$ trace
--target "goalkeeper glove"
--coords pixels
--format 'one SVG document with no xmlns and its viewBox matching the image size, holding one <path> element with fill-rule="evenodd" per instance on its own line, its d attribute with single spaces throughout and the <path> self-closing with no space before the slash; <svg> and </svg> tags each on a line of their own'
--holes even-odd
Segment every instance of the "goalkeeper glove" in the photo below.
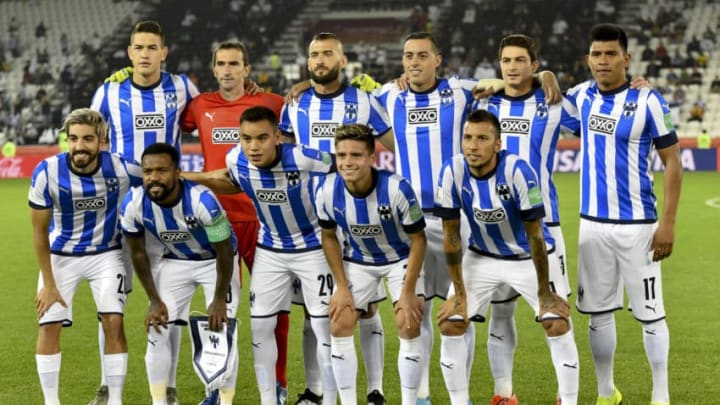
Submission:
<svg viewBox="0 0 720 405">
<path fill-rule="evenodd" d="M 111 82 L 114 83 L 120 83 L 132 77 L 133 71 L 133 67 L 129 66 L 130 67 L 125 67 L 118 70 L 113 73 L 104 80 L 105 83 Z"/>
<path fill-rule="evenodd" d="M 369 75 L 363 73 L 352 78 L 351 83 L 352 86 L 366 92 L 371 92 L 376 89 L 377 89 L 383 86 L 376 81 Z"/>
</svg>

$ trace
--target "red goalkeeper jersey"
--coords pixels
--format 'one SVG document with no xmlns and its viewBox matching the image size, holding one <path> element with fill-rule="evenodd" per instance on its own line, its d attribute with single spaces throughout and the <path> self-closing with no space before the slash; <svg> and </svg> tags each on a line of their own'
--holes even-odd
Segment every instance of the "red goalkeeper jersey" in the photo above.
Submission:
<svg viewBox="0 0 720 405">
<path fill-rule="evenodd" d="M 278 118 L 284 101 L 282 97 L 272 93 L 262 93 L 254 95 L 245 95 L 234 101 L 227 101 L 217 92 L 201 94 L 193 99 L 185 112 L 182 122 L 183 130 L 189 132 L 198 129 L 200 143 L 204 160 L 204 170 L 208 171 L 225 168 L 225 157 L 228 151 L 240 141 L 239 120 L 242 113 L 248 108 L 256 106 L 265 106 L 272 109 Z M 232 222 L 257 220 L 253 204 L 245 193 L 229 195 L 218 195 L 219 200 L 227 213 L 228 219 Z"/>
</svg>

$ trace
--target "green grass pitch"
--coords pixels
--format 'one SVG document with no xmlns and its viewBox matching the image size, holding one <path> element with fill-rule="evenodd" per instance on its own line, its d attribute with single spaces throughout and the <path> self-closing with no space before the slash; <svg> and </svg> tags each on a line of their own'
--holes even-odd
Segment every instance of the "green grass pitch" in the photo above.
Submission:
<svg viewBox="0 0 720 405">
<path fill-rule="evenodd" d="M 665 300 L 671 335 L 670 364 L 670 391 L 674 405 L 720 404 L 720 346 L 717 339 L 720 334 L 720 307 L 716 298 L 720 282 L 720 173 L 686 173 L 677 223 L 675 251 L 663 267 Z M 0 376 L 0 404 L 42 404 L 42 396 L 34 361 L 35 342 L 37 327 L 33 301 L 39 274 L 32 245 L 27 196 L 28 180 L 1 180 L 0 185 L 0 227 L 2 234 L 0 241 L 3 281 L 0 286 L 2 372 Z M 94 305 L 86 285 L 81 285 L 75 297 L 74 326 L 62 332 L 62 368 L 60 380 L 61 401 L 65 404 L 84 404 L 90 400 L 99 381 L 97 330 Z M 522 404 L 554 404 L 556 383 L 541 327 L 534 323 L 528 306 L 520 303 L 517 318 L 519 344 L 515 357 L 514 379 L 516 392 Z M 642 345 L 641 326 L 625 311 L 616 312 L 618 336 L 614 381 L 625 397 L 624 405 L 649 404 L 651 384 L 649 369 Z M 142 323 L 147 299 L 137 281 L 126 310 L 125 324 L 130 356 L 124 399 L 130 405 L 150 403 L 144 363 L 145 337 Z M 561 198 L 563 227 L 568 253 L 571 284 L 575 284 L 578 214 L 578 178 L 576 174 L 557 174 L 556 178 Z M 259 402 L 252 366 L 247 298 L 245 294 L 240 311 L 240 367 L 235 404 L 255 404 Z M 580 404 L 593 404 L 596 396 L 595 376 L 587 337 L 587 318 L 573 311 L 575 334 L 581 361 L 581 379 Z M 397 341 L 390 304 L 384 303 L 381 308 L 386 334 L 386 362 L 384 386 L 389 405 L 399 403 L 399 386 L 396 368 Z M 486 326 L 478 323 L 476 353 L 471 385 L 471 397 L 475 404 L 488 404 L 492 389 L 485 348 Z M 296 309 L 291 316 L 290 350 L 288 371 L 291 401 L 303 389 L 303 375 L 301 346 L 302 313 Z M 179 398 L 185 404 L 193 404 L 202 400 L 203 388 L 192 370 L 188 340 L 185 332 L 178 375 Z M 431 387 L 433 404 L 449 404 L 439 366 L 439 338 L 436 334 L 431 370 Z M 363 393 L 366 386 L 362 369 L 359 373 L 359 391 Z M 658 195 L 662 196 L 662 175 L 658 174 L 656 180 Z M 192 309 L 203 310 L 201 300 L 195 299 Z"/>
</svg>

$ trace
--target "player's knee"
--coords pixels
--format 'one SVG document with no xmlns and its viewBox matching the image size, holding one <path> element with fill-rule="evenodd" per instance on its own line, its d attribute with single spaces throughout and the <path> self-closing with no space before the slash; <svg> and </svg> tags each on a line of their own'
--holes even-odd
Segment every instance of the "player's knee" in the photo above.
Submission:
<svg viewBox="0 0 720 405">
<path fill-rule="evenodd" d="M 468 327 L 468 323 L 462 320 L 445 320 L 440 323 L 439 328 L 442 335 L 449 336 L 460 336 L 464 334 Z"/>
<path fill-rule="evenodd" d="M 553 319 L 551 320 L 545 320 L 541 322 L 545 330 L 546 335 L 550 337 L 560 336 L 566 334 L 570 329 L 570 325 L 567 319 Z"/>
<path fill-rule="evenodd" d="M 330 321 L 330 332 L 332 336 L 340 337 L 351 336 L 353 332 L 358 319 L 359 313 L 353 309 L 349 308 L 345 308 L 341 313 L 336 319 Z"/>
<path fill-rule="evenodd" d="M 117 335 L 123 333 L 124 327 L 123 316 L 118 314 L 105 314 L 100 316 L 104 331 L 106 336 L 113 335 Z"/>
<path fill-rule="evenodd" d="M 407 322 L 407 317 L 403 315 L 403 311 L 400 311 L 395 314 L 395 322 L 397 329 L 399 337 L 405 339 L 412 339 L 420 336 L 421 330 L 421 322 Z"/>
</svg>

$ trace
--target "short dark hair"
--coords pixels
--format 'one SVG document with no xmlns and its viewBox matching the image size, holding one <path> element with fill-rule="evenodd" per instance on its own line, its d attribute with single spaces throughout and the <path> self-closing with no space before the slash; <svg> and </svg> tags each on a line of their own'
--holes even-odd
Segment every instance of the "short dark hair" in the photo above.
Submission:
<svg viewBox="0 0 720 405">
<path fill-rule="evenodd" d="M 179 154 L 176 148 L 170 144 L 164 143 L 154 143 L 144 149 L 141 157 L 141 161 L 148 155 L 169 155 L 173 164 L 175 168 L 179 168 Z"/>
<path fill-rule="evenodd" d="M 315 34 L 312 38 L 311 42 L 308 44 L 308 48 L 313 42 L 317 41 L 334 40 L 338 42 L 339 47 L 341 54 L 344 53 L 343 46 L 343 44 L 339 37 L 334 33 L 330 32 L 320 32 L 322 33 Z"/>
<path fill-rule="evenodd" d="M 216 62 L 216 56 L 218 51 L 228 49 L 234 49 L 242 52 L 244 65 L 246 66 L 250 65 L 248 52 L 246 46 L 242 42 L 234 40 L 227 40 L 222 42 L 215 48 L 213 52 L 212 57 L 211 67 L 214 67 Z"/>
<path fill-rule="evenodd" d="M 404 38 L 403 43 L 405 43 L 410 40 L 429 40 L 431 43 L 433 51 L 440 56 L 441 52 L 439 44 L 435 38 L 431 33 L 427 32 L 414 32 L 409 34 Z"/>
<path fill-rule="evenodd" d="M 375 150 L 375 140 L 372 131 L 372 129 L 365 125 L 359 124 L 345 124 L 336 128 L 335 133 L 335 145 L 342 141 L 349 140 L 359 141 L 365 143 L 368 151 L 371 155 Z"/>
<path fill-rule="evenodd" d="M 494 127 L 498 139 L 500 138 L 501 130 L 499 121 L 495 115 L 485 110 L 481 109 L 473 111 L 469 114 L 466 120 L 467 123 L 480 123 L 484 122 L 489 123 Z"/>
<path fill-rule="evenodd" d="M 161 40 L 161 45 L 164 46 L 165 44 L 165 35 L 159 23 L 155 21 L 149 20 L 145 20 L 136 23 L 133 28 L 131 32 L 130 39 L 131 44 L 135 33 L 147 33 L 154 34 L 159 36 Z"/>
<path fill-rule="evenodd" d="M 277 125 L 277 118 L 274 112 L 270 109 L 266 107 L 262 106 L 256 106 L 247 109 L 241 114 L 240 119 L 240 124 L 247 122 L 259 122 L 264 120 L 270 122 L 275 128 Z"/>
<path fill-rule="evenodd" d="M 531 63 L 537 61 L 538 53 L 538 47 L 536 41 L 532 38 L 528 36 L 521 34 L 511 34 L 504 37 L 503 38 L 500 43 L 498 53 L 498 59 L 500 59 L 502 52 L 505 47 L 511 46 L 518 47 L 526 49 L 531 59 Z"/>
<path fill-rule="evenodd" d="M 624 53 L 627 53 L 628 41 L 627 33 L 619 25 L 607 23 L 597 24 L 592 27 L 589 37 L 590 43 L 597 41 L 603 42 L 618 41 Z"/>
</svg>

